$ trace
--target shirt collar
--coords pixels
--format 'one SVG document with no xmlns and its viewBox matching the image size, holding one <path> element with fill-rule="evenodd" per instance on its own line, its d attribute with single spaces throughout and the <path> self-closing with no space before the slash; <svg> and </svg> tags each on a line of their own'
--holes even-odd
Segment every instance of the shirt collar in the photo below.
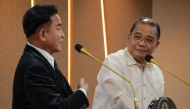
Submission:
<svg viewBox="0 0 190 109">
<path fill-rule="evenodd" d="M 46 51 L 35 46 L 29 43 L 27 43 L 28 45 L 34 48 L 42 54 L 48 61 L 52 66 L 54 69 L 54 60 L 53 56 L 52 56 Z"/>
</svg>

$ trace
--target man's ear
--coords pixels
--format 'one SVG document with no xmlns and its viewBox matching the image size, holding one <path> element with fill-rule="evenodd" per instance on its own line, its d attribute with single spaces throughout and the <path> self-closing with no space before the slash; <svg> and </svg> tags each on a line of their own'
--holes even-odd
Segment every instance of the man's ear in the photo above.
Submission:
<svg viewBox="0 0 190 109">
<path fill-rule="evenodd" d="M 159 40 L 156 44 L 156 49 L 160 43 Z"/>
<path fill-rule="evenodd" d="M 41 29 L 38 34 L 40 40 L 42 41 L 46 41 L 46 30 L 45 29 Z"/>
<path fill-rule="evenodd" d="M 131 34 L 129 32 L 128 35 L 127 39 L 129 40 L 131 36 Z"/>
</svg>

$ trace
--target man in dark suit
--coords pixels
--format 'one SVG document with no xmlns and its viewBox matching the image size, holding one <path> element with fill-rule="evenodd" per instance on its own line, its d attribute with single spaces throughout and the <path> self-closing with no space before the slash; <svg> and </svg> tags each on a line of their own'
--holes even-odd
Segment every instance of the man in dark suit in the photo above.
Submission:
<svg viewBox="0 0 190 109">
<path fill-rule="evenodd" d="M 53 53 L 61 51 L 61 42 L 65 36 L 61 28 L 62 23 L 60 18 L 58 14 L 56 6 L 52 5 L 37 5 L 27 10 L 23 18 L 23 28 L 27 38 L 28 43 L 27 43 L 23 53 L 17 67 L 15 74 L 13 86 L 13 99 L 12 108 L 15 109 L 83 109 L 88 107 L 89 103 L 87 97 L 88 85 L 82 77 L 79 83 L 79 88 L 77 91 L 73 92 L 66 79 L 64 75 L 62 74 L 52 56 Z"/>
</svg>

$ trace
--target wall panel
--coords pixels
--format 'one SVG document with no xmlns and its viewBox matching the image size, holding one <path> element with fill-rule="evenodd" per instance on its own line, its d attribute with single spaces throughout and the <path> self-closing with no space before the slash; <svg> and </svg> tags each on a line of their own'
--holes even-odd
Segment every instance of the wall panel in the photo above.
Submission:
<svg viewBox="0 0 190 109">
<path fill-rule="evenodd" d="M 22 28 L 22 19 L 23 15 L 25 12 L 30 6 L 30 1 L 28 0 L 20 0 L 19 2 L 14 0 L 1 0 L 0 3 L 0 8 L 1 6 L 0 13 L 1 13 L 0 20 L 0 35 L 1 33 L 0 40 L 0 87 L 0 109 L 11 109 L 12 103 L 12 86 L 14 74 L 16 67 L 17 64 L 23 51 L 24 47 L 26 43 L 26 39 Z"/>
<path fill-rule="evenodd" d="M 107 29 L 108 45 L 108 53 L 112 53 L 117 51 L 126 47 L 127 41 L 127 36 L 129 32 L 131 27 L 135 20 L 136 20 L 140 17 L 152 17 L 152 0 L 143 0 L 145 1 L 139 0 L 116 0 L 118 1 L 112 0 L 105 0 L 105 4 L 106 22 Z"/>
<path fill-rule="evenodd" d="M 103 35 L 102 30 L 100 0 L 74 0 L 73 17 L 73 49 L 74 45 L 78 43 L 83 45 L 86 49 L 96 57 L 102 61 L 104 58 Z M 89 57 L 84 55 L 85 54 L 80 54 L 76 51 L 74 49 L 73 53 L 73 88 L 77 89 L 76 88 L 81 77 L 84 77 L 87 82 L 88 82 L 90 89 L 88 94 L 89 102 L 90 100 L 90 105 L 89 109 L 91 109 L 93 96 L 94 96 L 94 89 L 97 83 L 96 80 L 97 74 L 101 65 L 94 60 Z"/>
<path fill-rule="evenodd" d="M 190 48 L 189 50 L 190 45 L 189 40 L 190 42 L 190 21 L 189 23 L 190 15 L 190 1 L 188 0 L 167 0 L 167 2 L 163 0 L 154 0 L 153 3 L 153 18 L 159 22 L 161 27 L 161 38 L 160 40 L 161 42 L 157 50 L 154 54 L 156 60 L 166 68 L 168 69 L 176 75 L 183 79 L 190 84 L 190 72 L 189 74 L 190 68 L 189 66 L 190 62 Z M 178 109 L 188 109 L 190 106 L 189 101 L 190 93 L 190 87 L 186 85 L 168 73 L 164 71 L 165 83 L 165 91 L 164 96 L 170 97 L 174 102 L 176 105 Z"/>
</svg>

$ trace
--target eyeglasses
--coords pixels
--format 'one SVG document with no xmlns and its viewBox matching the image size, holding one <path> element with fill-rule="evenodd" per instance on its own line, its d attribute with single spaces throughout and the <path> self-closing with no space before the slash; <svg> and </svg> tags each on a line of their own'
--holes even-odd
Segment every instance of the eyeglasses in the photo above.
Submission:
<svg viewBox="0 0 190 109">
<path fill-rule="evenodd" d="M 140 35 L 132 35 L 132 36 L 134 40 L 134 41 L 139 42 L 141 42 L 143 40 L 148 44 L 152 45 L 153 44 L 156 42 L 156 38 L 155 40 L 154 38 L 149 36 L 145 37 L 144 37 Z"/>
</svg>

